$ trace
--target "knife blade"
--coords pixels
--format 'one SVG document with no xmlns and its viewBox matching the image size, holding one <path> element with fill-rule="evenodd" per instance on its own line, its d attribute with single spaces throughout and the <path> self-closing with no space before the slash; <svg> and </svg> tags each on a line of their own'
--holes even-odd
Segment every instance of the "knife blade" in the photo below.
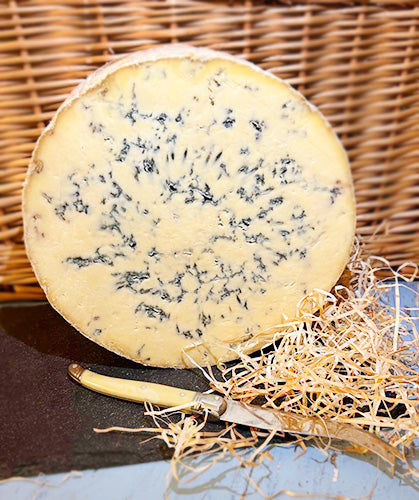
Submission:
<svg viewBox="0 0 419 500">
<path fill-rule="evenodd" d="M 264 408 L 226 399 L 226 410 L 220 415 L 219 420 L 271 431 L 276 429 L 280 432 L 330 439 L 353 442 L 369 451 L 378 455 L 393 466 L 396 458 L 402 459 L 402 456 L 397 449 L 388 444 L 383 440 L 365 430 L 359 429 L 349 424 L 341 423 L 330 420 L 324 420 L 317 417 L 303 416 L 282 411 Z"/>
<path fill-rule="evenodd" d="M 68 374 L 83 386 L 96 392 L 121 399 L 137 402 L 147 402 L 165 407 L 180 407 L 195 412 L 207 412 L 214 419 L 260 429 L 314 437 L 347 441 L 361 446 L 369 451 L 378 455 L 393 466 L 396 458 L 403 459 L 398 450 L 373 434 L 349 424 L 308 416 L 299 415 L 288 412 L 251 405 L 213 394 L 206 394 L 165 385 L 105 376 L 84 368 L 79 363 L 71 363 L 68 367 Z"/>
</svg>

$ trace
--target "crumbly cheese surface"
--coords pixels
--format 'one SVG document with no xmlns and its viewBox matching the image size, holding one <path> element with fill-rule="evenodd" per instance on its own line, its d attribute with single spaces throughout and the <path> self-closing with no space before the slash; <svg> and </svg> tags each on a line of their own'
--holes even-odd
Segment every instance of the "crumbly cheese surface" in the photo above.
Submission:
<svg viewBox="0 0 419 500">
<path fill-rule="evenodd" d="M 235 358 L 236 347 L 259 333 L 295 316 L 298 300 L 315 288 L 330 290 L 346 264 L 353 241 L 355 214 L 352 184 L 346 155 L 324 118 L 297 93 L 282 81 L 247 64 L 209 51 L 181 48 L 112 65 L 83 85 L 61 108 L 38 142 L 24 190 L 25 243 L 33 268 L 52 305 L 84 335 L 111 350 L 138 362 L 160 366 L 191 366 L 190 357 L 202 365 Z"/>
</svg>

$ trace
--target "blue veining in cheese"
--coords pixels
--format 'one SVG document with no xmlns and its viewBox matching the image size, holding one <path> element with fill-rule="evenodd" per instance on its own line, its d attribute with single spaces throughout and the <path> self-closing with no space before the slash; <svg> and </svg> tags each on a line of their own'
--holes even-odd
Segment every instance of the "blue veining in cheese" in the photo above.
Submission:
<svg viewBox="0 0 419 500">
<path fill-rule="evenodd" d="M 138 362 L 162 366 L 191 366 L 188 355 L 201 365 L 234 358 L 236 347 L 256 334 L 295 316 L 298 300 L 315 288 L 330 289 L 344 268 L 352 244 L 355 218 L 353 192 L 348 164 L 344 151 L 321 115 L 288 85 L 248 64 L 208 50 L 179 47 L 134 54 L 98 72 L 66 101 L 38 142 L 24 191 L 25 242 L 34 269 L 52 305 L 83 334 L 104 346 Z"/>
</svg>

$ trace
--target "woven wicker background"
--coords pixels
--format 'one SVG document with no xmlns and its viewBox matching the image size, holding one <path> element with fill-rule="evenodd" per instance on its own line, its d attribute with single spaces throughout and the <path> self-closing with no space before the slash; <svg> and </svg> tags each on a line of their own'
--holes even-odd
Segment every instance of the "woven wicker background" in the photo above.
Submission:
<svg viewBox="0 0 419 500">
<path fill-rule="evenodd" d="M 118 55 L 163 43 L 184 42 L 239 54 L 287 80 L 318 106 L 335 127 L 349 153 L 355 183 L 358 207 L 358 231 L 368 239 L 368 251 L 386 257 L 395 266 L 407 260 L 419 261 L 419 2 L 389 1 L 254 1 L 102 1 L 73 0 L 56 3 L 44 0 L 0 1 L 0 300 L 43 298 L 26 257 L 22 239 L 21 188 L 34 143 L 58 106 L 79 81 L 99 66 Z"/>
</svg>

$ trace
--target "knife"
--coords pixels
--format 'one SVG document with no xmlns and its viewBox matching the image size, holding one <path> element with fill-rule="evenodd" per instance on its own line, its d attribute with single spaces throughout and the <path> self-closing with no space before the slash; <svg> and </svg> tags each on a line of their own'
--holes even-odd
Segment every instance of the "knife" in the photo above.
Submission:
<svg viewBox="0 0 419 500">
<path fill-rule="evenodd" d="M 159 384 L 105 376 L 84 368 L 79 363 L 71 363 L 68 367 L 69 376 L 85 387 L 102 394 L 134 402 L 147 402 L 165 407 L 181 407 L 196 413 L 207 411 L 212 419 L 270 431 L 275 430 L 279 432 L 347 441 L 358 445 L 379 456 L 393 466 L 396 458 L 403 458 L 398 450 L 373 434 L 355 427 L 350 424 L 341 423 L 330 420 L 324 420 L 318 417 L 307 417 L 279 410 L 269 409 L 254 405 L 247 404 L 214 394 L 206 394 Z"/>
</svg>

